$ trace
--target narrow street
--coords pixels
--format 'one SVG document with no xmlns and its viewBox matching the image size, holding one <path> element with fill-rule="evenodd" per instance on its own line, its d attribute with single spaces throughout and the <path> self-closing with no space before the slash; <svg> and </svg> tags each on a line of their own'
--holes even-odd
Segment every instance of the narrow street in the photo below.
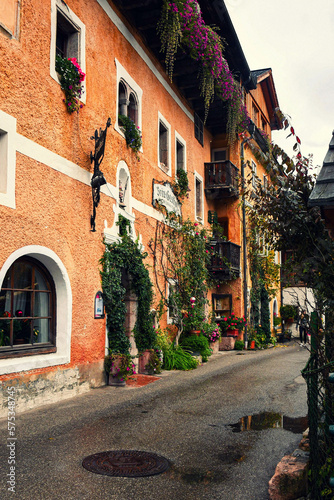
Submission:
<svg viewBox="0 0 334 500">
<path fill-rule="evenodd" d="M 141 388 L 123 388 L 105 387 L 63 402 L 17 415 L 16 423 L 16 493 L 8 492 L 6 483 L 8 471 L 7 420 L 0 420 L 1 444 L 1 473 L 0 498 L 47 500 L 65 499 L 163 500 L 268 500 L 268 482 L 281 458 L 298 447 L 302 435 L 282 428 L 266 428 L 241 432 L 238 425 L 240 418 L 267 412 L 275 412 L 290 418 L 305 417 L 307 413 L 306 386 L 300 374 L 308 358 L 308 351 L 294 342 L 264 351 L 219 353 L 203 366 L 192 372 L 163 372 L 160 380 Z M 82 468 L 82 460 L 90 454 L 117 449 L 153 452 L 168 459 L 171 465 L 168 471 L 159 475 L 141 478 L 120 478 L 94 474 Z"/>
</svg>

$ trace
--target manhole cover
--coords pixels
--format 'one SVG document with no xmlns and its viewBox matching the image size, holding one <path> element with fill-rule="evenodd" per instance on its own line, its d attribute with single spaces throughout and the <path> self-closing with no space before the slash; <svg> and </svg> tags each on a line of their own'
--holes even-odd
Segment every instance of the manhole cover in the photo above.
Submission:
<svg viewBox="0 0 334 500">
<path fill-rule="evenodd" d="M 120 477 L 142 477 L 160 474 L 164 472 L 169 468 L 169 464 L 168 460 L 153 453 L 131 450 L 112 450 L 91 455 L 85 458 L 82 463 L 83 467 L 91 472 L 98 474 Z"/>
</svg>

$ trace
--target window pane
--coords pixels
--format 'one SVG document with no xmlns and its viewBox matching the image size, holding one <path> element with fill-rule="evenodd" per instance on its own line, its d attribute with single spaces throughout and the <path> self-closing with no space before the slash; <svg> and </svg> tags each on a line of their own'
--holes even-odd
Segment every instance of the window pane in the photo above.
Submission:
<svg viewBox="0 0 334 500">
<path fill-rule="evenodd" d="M 14 265 L 14 288 L 17 289 L 31 289 L 32 287 L 32 265 L 27 263 L 21 262 L 16 262 Z"/>
<path fill-rule="evenodd" d="M 4 290 L 0 291 L 0 317 L 8 316 L 7 317 L 11 315 L 11 292 L 9 291 L 2 291 Z"/>
<path fill-rule="evenodd" d="M 31 320 L 23 320 L 15 319 L 17 320 L 13 320 L 13 345 L 30 344 L 31 342 Z"/>
<path fill-rule="evenodd" d="M 0 320 L 0 347 L 7 346 L 11 345 L 10 344 L 10 320 Z"/>
<path fill-rule="evenodd" d="M 32 316 L 31 311 L 31 300 L 32 292 L 14 291 L 13 312 L 13 316 L 18 317 L 28 317 Z"/>
<path fill-rule="evenodd" d="M 49 288 L 46 281 L 43 276 L 38 270 L 39 269 L 35 269 L 35 279 L 34 286 L 35 290 L 48 290 Z"/>
<path fill-rule="evenodd" d="M 36 294 L 35 292 L 34 312 L 34 316 L 49 316 L 49 293 L 37 292 Z"/>
<path fill-rule="evenodd" d="M 48 319 L 37 319 L 39 320 L 34 320 L 33 329 L 33 342 L 36 343 L 42 343 L 49 342 L 49 338 L 50 328 L 49 326 L 50 322 Z"/>
<path fill-rule="evenodd" d="M 2 288 L 11 288 L 11 274 L 10 270 L 7 272 L 2 285 Z"/>
</svg>

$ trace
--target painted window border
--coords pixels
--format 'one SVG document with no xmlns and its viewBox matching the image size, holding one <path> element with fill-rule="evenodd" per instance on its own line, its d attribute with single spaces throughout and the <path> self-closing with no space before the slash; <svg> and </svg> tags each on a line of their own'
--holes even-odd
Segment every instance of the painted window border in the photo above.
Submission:
<svg viewBox="0 0 334 500">
<path fill-rule="evenodd" d="M 170 178 L 172 174 L 171 155 L 171 126 L 170 124 L 160 112 L 158 110 L 158 117 L 157 138 L 158 138 L 157 143 L 157 159 L 158 167 L 166 174 L 167 174 Z M 167 142 L 168 152 L 167 150 L 168 158 L 168 170 L 163 169 L 160 165 L 160 123 L 161 123 L 166 127 L 168 136 L 167 138 Z"/>
<path fill-rule="evenodd" d="M 202 223 L 200 224 L 204 224 L 204 183 L 203 178 L 196 170 L 194 173 L 194 191 L 195 195 L 194 204 L 195 217 L 196 221 Z M 197 214 L 196 205 L 197 205 L 196 184 L 196 180 L 200 182 L 201 186 L 201 214 L 199 217 Z"/>
<path fill-rule="evenodd" d="M 57 21 L 57 9 L 74 24 L 79 28 L 80 34 L 79 41 L 80 39 L 79 49 L 80 53 L 79 60 L 80 67 L 85 74 L 86 72 L 85 38 L 86 27 L 78 17 L 65 3 L 58 0 L 51 0 L 51 30 L 50 53 L 50 76 L 58 83 L 60 83 L 58 76 L 55 69 L 56 45 Z M 86 105 L 86 79 L 82 82 L 83 92 L 80 100 Z"/>
<path fill-rule="evenodd" d="M 16 208 L 15 195 L 15 181 L 16 159 L 16 149 L 15 145 L 16 131 L 16 118 L 13 117 L 2 111 L 0 111 L 0 177 L 1 175 L 0 184 L 0 204 L 8 207 L 14 209 Z"/>
<path fill-rule="evenodd" d="M 177 177 L 177 142 L 178 142 L 183 145 L 184 151 L 184 164 L 183 169 L 186 173 L 187 171 L 187 151 L 186 142 L 180 134 L 176 131 L 175 132 L 175 177 Z"/>
<path fill-rule="evenodd" d="M 70 363 L 71 351 L 72 301 L 72 292 L 69 277 L 65 266 L 55 252 L 45 247 L 34 245 L 30 245 L 21 248 L 13 252 L 7 259 L 0 270 L 0 288 L 1 288 L 5 275 L 13 263 L 21 257 L 31 257 L 42 263 L 48 270 L 54 281 L 56 292 L 56 333 L 57 351 L 53 353 L 43 354 L 38 354 L 25 357 L 13 357 L 0 359 L 0 375 L 65 364 Z"/>
<path fill-rule="evenodd" d="M 142 101 L 143 91 L 118 60 L 115 57 L 116 73 L 116 102 L 115 123 L 114 128 L 124 139 L 125 137 L 124 133 L 122 129 L 118 124 L 119 95 L 119 84 L 122 79 L 131 89 L 136 96 L 137 100 L 138 107 L 137 112 L 138 126 L 142 132 Z M 141 153 L 143 151 L 142 146 L 140 149 Z"/>
</svg>

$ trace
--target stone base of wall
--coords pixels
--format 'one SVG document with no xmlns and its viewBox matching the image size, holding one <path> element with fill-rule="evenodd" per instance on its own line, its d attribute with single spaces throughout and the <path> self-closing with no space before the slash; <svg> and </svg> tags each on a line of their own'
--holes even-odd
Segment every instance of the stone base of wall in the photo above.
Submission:
<svg viewBox="0 0 334 500">
<path fill-rule="evenodd" d="M 12 378 L 0 383 L 0 392 L 1 396 L 0 409 L 0 418 L 7 417 L 8 411 L 7 405 L 8 401 L 8 393 L 7 389 L 10 387 L 15 387 L 15 412 L 20 413 L 47 404 L 53 403 L 64 400 L 89 391 L 92 387 L 99 387 L 106 384 L 106 379 L 104 371 L 104 360 L 98 362 L 67 369 L 59 369 L 50 372 L 34 374 L 25 373 L 19 374 Z"/>
<path fill-rule="evenodd" d="M 234 349 L 236 339 L 233 337 L 223 337 L 220 339 L 219 346 L 219 351 L 229 351 Z"/>
</svg>

